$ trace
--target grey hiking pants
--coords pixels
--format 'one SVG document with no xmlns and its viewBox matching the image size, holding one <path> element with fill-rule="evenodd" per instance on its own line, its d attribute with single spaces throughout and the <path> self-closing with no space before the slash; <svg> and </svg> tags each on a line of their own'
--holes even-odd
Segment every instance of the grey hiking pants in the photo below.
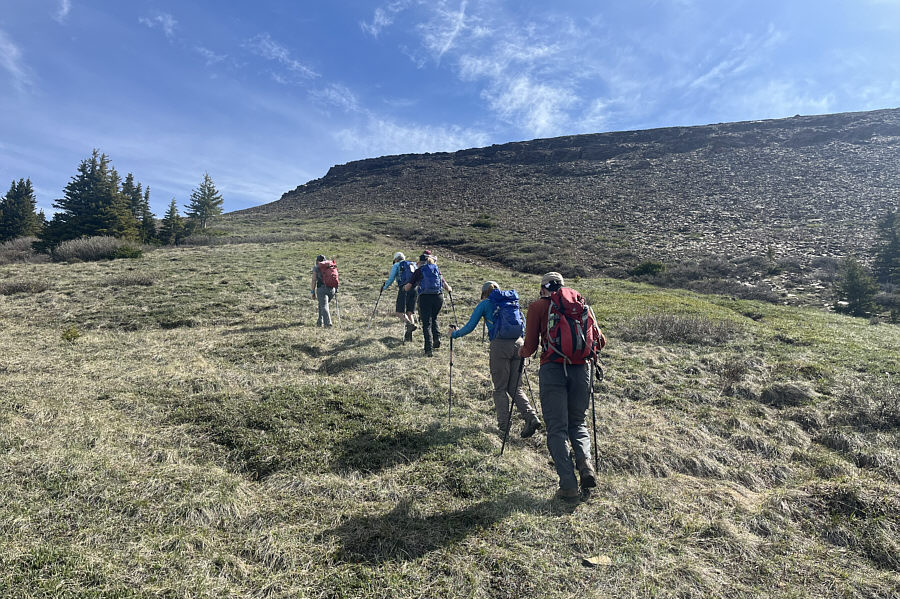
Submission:
<svg viewBox="0 0 900 599">
<path fill-rule="evenodd" d="M 523 339 L 504 339 L 496 338 L 490 342 L 489 351 L 489 364 L 493 388 L 493 398 L 500 431 L 505 430 L 509 416 L 509 398 L 513 396 L 513 401 L 527 423 L 538 419 L 537 414 L 534 408 L 530 403 L 524 390 L 525 382 L 519 382 L 519 375 L 518 371 L 521 360 L 519 352 L 523 344 Z"/>
<path fill-rule="evenodd" d="M 318 313 L 317 326 L 332 327 L 332 322 L 329 305 L 330 301 L 335 297 L 336 289 L 324 285 L 316 288 L 316 294 L 318 301 Z"/>
<path fill-rule="evenodd" d="M 560 363 L 548 363 L 541 366 L 539 371 L 540 391 L 548 447 L 559 478 L 560 489 L 578 489 L 578 483 L 567 444 L 571 443 L 577 463 L 589 461 L 590 451 L 590 438 L 585 419 L 590 400 L 590 369 L 589 364 L 564 366 Z"/>
</svg>

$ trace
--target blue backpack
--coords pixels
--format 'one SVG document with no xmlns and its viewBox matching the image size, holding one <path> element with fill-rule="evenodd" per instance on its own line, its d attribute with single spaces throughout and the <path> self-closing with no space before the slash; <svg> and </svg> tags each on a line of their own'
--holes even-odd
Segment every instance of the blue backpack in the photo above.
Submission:
<svg viewBox="0 0 900 599">
<path fill-rule="evenodd" d="M 519 304 L 519 296 L 515 290 L 503 291 L 496 289 L 491 292 L 489 299 L 493 306 L 492 320 L 494 325 L 490 338 L 492 340 L 496 338 L 505 339 L 517 339 L 523 336 L 525 332 L 525 322 Z"/>
<path fill-rule="evenodd" d="M 400 261 L 399 272 L 399 284 L 401 287 L 410 282 L 413 274 L 416 270 L 416 266 L 415 262 L 408 260 Z"/>
<path fill-rule="evenodd" d="M 442 277 L 438 267 L 434 264 L 425 264 L 419 269 L 422 273 L 422 277 L 419 286 L 419 294 L 437 294 L 441 293 L 442 285 L 441 286 Z"/>
</svg>

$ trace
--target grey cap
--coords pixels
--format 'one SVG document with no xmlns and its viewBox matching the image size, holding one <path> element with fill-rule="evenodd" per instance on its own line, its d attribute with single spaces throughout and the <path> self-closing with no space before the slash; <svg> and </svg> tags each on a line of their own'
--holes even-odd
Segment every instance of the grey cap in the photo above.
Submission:
<svg viewBox="0 0 900 599">
<path fill-rule="evenodd" d="M 557 272 L 549 272 L 544 274 L 541 280 L 541 286 L 546 287 L 553 283 L 558 283 L 560 287 L 565 285 L 564 280 L 561 274 Z"/>
<path fill-rule="evenodd" d="M 484 283 L 481 288 L 482 293 L 488 292 L 494 289 L 498 289 L 500 288 L 498 283 L 489 280 Z"/>
</svg>

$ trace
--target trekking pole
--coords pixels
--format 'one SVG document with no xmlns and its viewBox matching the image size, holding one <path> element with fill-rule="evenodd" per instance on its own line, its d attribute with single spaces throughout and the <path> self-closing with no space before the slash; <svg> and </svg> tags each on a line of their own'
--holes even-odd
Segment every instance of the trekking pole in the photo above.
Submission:
<svg viewBox="0 0 900 599">
<path fill-rule="evenodd" d="M 515 390 L 510 400 L 507 423 L 505 429 L 500 454 L 502 457 L 509 434 L 511 426 L 513 407 L 514 409 L 514 398 L 518 393 L 525 365 L 524 363 L 524 359 L 520 359 L 520 362 L 518 370 L 518 378 Z"/>
<path fill-rule="evenodd" d="M 459 323 L 453 300 L 452 294 L 453 293 L 448 291 L 448 296 L 449 294 L 452 309 L 454 316 L 454 322 L 455 326 L 459 327 Z"/>
<path fill-rule="evenodd" d="M 536 405 L 534 400 L 534 396 L 532 387 L 530 383 L 530 380 L 527 373 L 527 370 L 525 370 L 524 375 L 528 388 L 530 401 L 532 406 L 535 407 Z"/>
<path fill-rule="evenodd" d="M 595 469 L 599 467 L 599 458 L 597 442 L 597 429 L 595 405 L 594 394 L 594 377 L 601 381 L 603 380 L 603 371 L 598 359 L 591 360 L 591 380 L 590 389 L 591 399 L 592 421 L 594 460 L 594 465 Z"/>
<path fill-rule="evenodd" d="M 384 285 L 381 285 L 381 289 L 379 295 L 377 299 L 369 322 L 367 326 L 367 331 L 370 327 L 377 311 L 377 307 L 381 297 L 384 291 Z"/>
<path fill-rule="evenodd" d="M 454 340 L 451 333 L 450 340 L 449 377 L 449 387 L 448 410 L 448 425 L 449 427 L 451 422 L 452 400 L 452 384 L 453 362 L 453 342 Z"/>
<path fill-rule="evenodd" d="M 485 341 L 485 335 L 486 327 L 486 323 L 483 319 L 482 322 L 482 340 L 481 338 L 482 345 Z"/>
<path fill-rule="evenodd" d="M 337 294 L 336 292 L 334 299 L 335 303 L 335 307 L 337 319 L 337 324 L 339 328 L 341 323 L 340 312 L 338 298 Z"/>
</svg>

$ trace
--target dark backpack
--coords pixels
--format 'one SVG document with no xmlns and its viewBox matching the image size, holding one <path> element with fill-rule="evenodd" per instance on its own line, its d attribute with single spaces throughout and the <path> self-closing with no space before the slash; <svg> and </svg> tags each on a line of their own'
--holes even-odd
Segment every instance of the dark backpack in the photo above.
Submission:
<svg viewBox="0 0 900 599">
<path fill-rule="evenodd" d="M 409 283 L 413 275 L 416 270 L 416 266 L 415 262 L 408 260 L 404 260 L 399 263 L 399 284 L 401 287 Z"/>
<path fill-rule="evenodd" d="M 437 294 L 441 293 L 442 286 L 441 282 L 442 278 L 441 274 L 438 268 L 435 264 L 425 264 L 419 269 L 422 273 L 422 277 L 419 286 L 419 294 Z"/>
<path fill-rule="evenodd" d="M 597 324 L 592 310 L 579 293 L 571 288 L 563 287 L 550 295 L 547 329 L 544 349 L 552 351 L 555 355 L 551 360 L 571 364 L 582 364 L 596 356 L 606 342 Z"/>
<path fill-rule="evenodd" d="M 318 263 L 318 266 L 320 277 L 324 285 L 331 288 L 336 288 L 339 286 L 338 273 L 335 260 L 326 260 Z"/>
<path fill-rule="evenodd" d="M 505 339 L 517 339 L 523 336 L 525 331 L 525 322 L 519 304 L 519 296 L 515 290 L 503 291 L 494 288 L 488 298 L 493 306 L 492 316 L 493 328 L 490 337 L 491 341 L 496 338 Z"/>
</svg>

